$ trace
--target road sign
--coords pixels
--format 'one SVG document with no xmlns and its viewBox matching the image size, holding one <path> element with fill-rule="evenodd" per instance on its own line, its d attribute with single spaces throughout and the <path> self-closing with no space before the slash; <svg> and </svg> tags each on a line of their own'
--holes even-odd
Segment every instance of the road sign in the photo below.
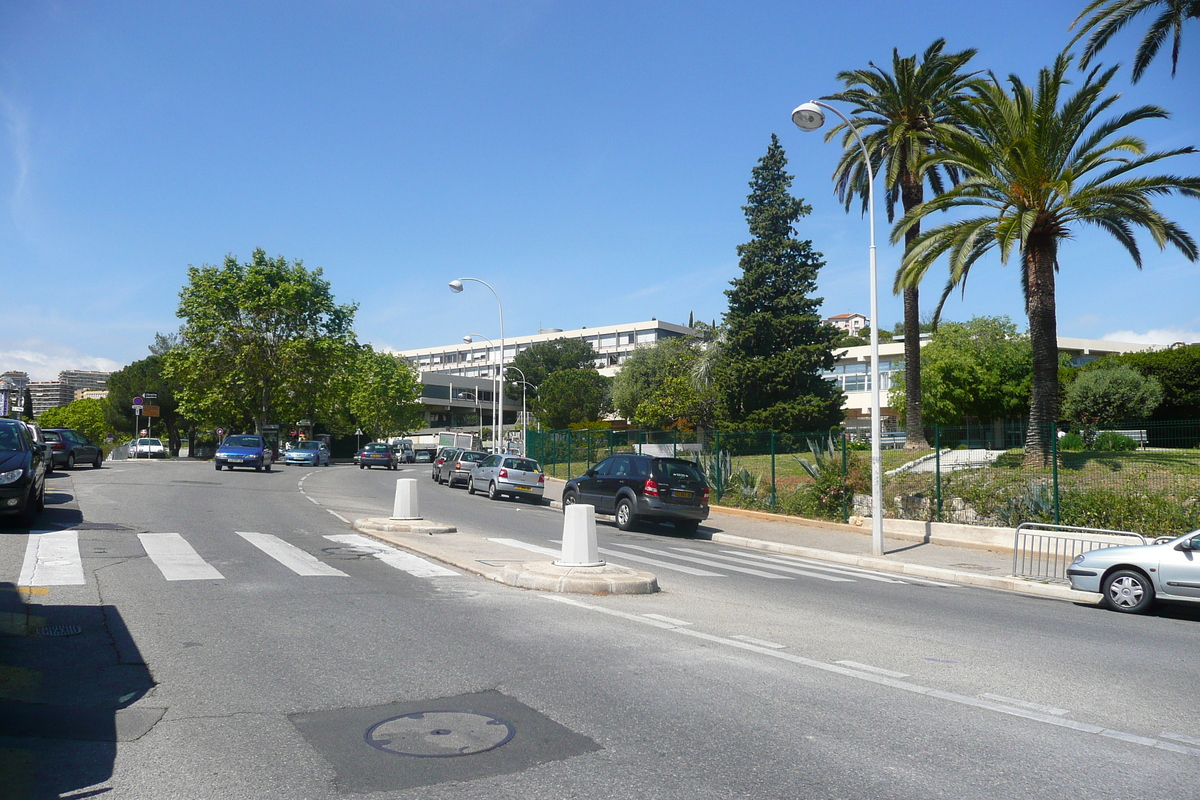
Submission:
<svg viewBox="0 0 1200 800">
<path fill-rule="evenodd" d="M 144 405 L 143 408 L 143 413 L 148 417 L 160 417 L 160 410 L 158 406 L 154 405 Z"/>
<path fill-rule="evenodd" d="M 363 435 L 363 432 L 361 428 L 360 428 L 356 430 L 355 435 L 359 436 Z"/>
<path fill-rule="evenodd" d="M 153 400 L 157 399 L 157 393 L 151 392 L 144 392 L 142 396 L 145 400 Z"/>
<path fill-rule="evenodd" d="M 135 407 L 141 406 L 144 402 L 143 398 L 139 396 L 140 397 L 134 397 L 132 402 Z"/>
<path fill-rule="evenodd" d="M 136 416 L 140 416 L 143 410 L 142 405 L 134 405 L 133 410 Z"/>
</svg>

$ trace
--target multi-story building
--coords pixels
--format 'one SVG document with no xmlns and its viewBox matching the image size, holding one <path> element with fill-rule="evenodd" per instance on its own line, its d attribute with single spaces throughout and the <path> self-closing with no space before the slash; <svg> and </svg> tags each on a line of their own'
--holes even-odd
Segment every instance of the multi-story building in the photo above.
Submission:
<svg viewBox="0 0 1200 800">
<path fill-rule="evenodd" d="M 75 390 L 106 390 L 110 372 L 82 370 L 64 370 L 59 373 L 59 381 L 67 383 Z"/>
<path fill-rule="evenodd" d="M 75 398 L 74 388 L 66 382 L 61 381 L 30 381 L 28 386 L 33 404 L 33 413 L 35 417 L 40 416 L 46 409 L 69 405 Z"/>
</svg>

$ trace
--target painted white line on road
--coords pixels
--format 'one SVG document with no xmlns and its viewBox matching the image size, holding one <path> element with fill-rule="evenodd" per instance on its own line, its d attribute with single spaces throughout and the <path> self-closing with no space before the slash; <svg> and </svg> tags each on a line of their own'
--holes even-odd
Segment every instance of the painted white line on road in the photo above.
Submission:
<svg viewBox="0 0 1200 800">
<path fill-rule="evenodd" d="M 301 576 L 335 576 L 348 577 L 347 574 L 322 562 L 312 555 L 274 535 L 261 533 L 236 531 L 237 534 L 290 570 Z"/>
<path fill-rule="evenodd" d="M 908 576 L 895 577 L 888 574 L 857 567 L 839 565 L 835 566 L 809 559 L 782 554 L 767 556 L 739 551 L 722 551 L 728 553 L 736 553 L 748 558 L 760 559 L 769 561 L 780 560 L 805 566 L 809 568 L 859 576 L 866 580 L 876 580 L 881 582 L 904 583 L 911 583 L 934 586 L 941 588 L 961 588 L 959 585 Z"/>
<path fill-rule="evenodd" d="M 518 540 L 507 538 L 489 538 L 488 540 L 508 546 L 557 558 L 561 558 L 561 550 L 557 550 L 527 543 Z"/>
<path fill-rule="evenodd" d="M 766 561 L 771 564 L 770 568 L 782 572 L 833 582 L 856 582 L 852 578 L 836 576 L 777 564 Z M 702 551 L 689 548 L 670 548 L 679 552 L 691 553 L 740 564 L 756 565 L 762 562 L 726 555 L 712 554 Z M 900 581 L 891 581 L 895 583 L 900 583 Z"/>
<path fill-rule="evenodd" d="M 878 675 L 837 664 L 823 662 L 756 645 L 749 642 L 708 634 L 688 628 L 674 626 L 631 613 L 589 604 L 573 598 L 549 594 L 535 594 L 536 597 L 670 631 L 714 644 L 725 645 L 803 666 L 914 694 L 921 695 L 983 710 L 995 712 L 1045 724 L 1191 756 L 1200 755 L 1200 749 L 1119 731 L 1100 726 L 997 703 L 987 700 L 939 690 L 882 675 Z"/>
<path fill-rule="evenodd" d="M 1069 710 L 1004 696 L 989 693 L 979 694 L 980 697 L 1009 705 L 1030 709 L 1044 713 L 1058 716 L 1062 716 L 1071 713 Z"/>
<path fill-rule="evenodd" d="M 666 616 L 652 613 L 646 613 L 641 616 L 669 623 L 676 626 L 687 626 L 693 624 L 691 622 L 680 620 Z"/>
<path fill-rule="evenodd" d="M 78 545 L 78 532 L 73 530 L 36 533 L 30 532 L 21 572 L 18 581 L 19 586 L 84 585 L 85 581 Z"/>
<path fill-rule="evenodd" d="M 443 576 L 462 577 L 459 573 L 411 554 L 390 548 L 364 536 L 356 534 L 346 534 L 342 535 L 328 535 L 323 538 L 336 542 L 366 549 L 377 558 L 388 565 L 417 577 L 439 577 Z"/>
<path fill-rule="evenodd" d="M 344 523 L 350 525 L 350 521 L 335 511 L 330 509 L 326 509 L 328 513 L 329 513 Z"/>
<path fill-rule="evenodd" d="M 1159 736 L 1166 738 L 1186 743 L 1200 746 L 1200 738 L 1197 738 L 1183 735 L 1164 732 Z"/>
<path fill-rule="evenodd" d="M 167 581 L 223 579 L 223 575 L 217 570 L 202 559 L 184 538 L 179 533 L 142 533 L 138 535 L 144 549 Z"/>
<path fill-rule="evenodd" d="M 716 577 L 720 578 L 727 577 L 726 575 L 679 564 L 671 563 L 660 560 L 602 548 L 598 548 L 598 552 L 603 555 L 616 556 L 622 560 L 626 560 L 692 575 L 704 577 Z"/>
<path fill-rule="evenodd" d="M 905 678 L 910 676 L 908 674 L 889 670 L 849 660 L 840 660 L 834 663 L 837 663 L 855 669 L 862 670 L 894 678 Z"/>
<path fill-rule="evenodd" d="M 646 552 L 660 556 L 670 557 L 701 564 L 770 579 L 793 580 L 791 577 L 749 568 L 735 566 L 708 559 L 682 555 L 676 555 L 659 550 L 629 544 L 615 543 L 610 545 Z"/>
<path fill-rule="evenodd" d="M 305 495 L 308 500 L 313 503 L 317 505 L 322 505 L 317 500 L 310 496 Z"/>
<path fill-rule="evenodd" d="M 773 649 L 785 649 L 787 645 L 766 640 L 759 639 L 744 635 L 733 635 L 730 638 L 756 645 Z"/>
</svg>

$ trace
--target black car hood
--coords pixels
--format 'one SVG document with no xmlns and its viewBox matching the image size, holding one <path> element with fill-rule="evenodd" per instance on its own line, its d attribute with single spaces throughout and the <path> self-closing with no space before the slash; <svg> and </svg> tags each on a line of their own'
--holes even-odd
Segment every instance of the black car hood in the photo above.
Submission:
<svg viewBox="0 0 1200 800">
<path fill-rule="evenodd" d="M 26 451 L 7 451 L 5 452 L 0 452 L 0 472 L 5 472 L 15 469 L 27 467 L 29 463 L 30 453 Z"/>
</svg>

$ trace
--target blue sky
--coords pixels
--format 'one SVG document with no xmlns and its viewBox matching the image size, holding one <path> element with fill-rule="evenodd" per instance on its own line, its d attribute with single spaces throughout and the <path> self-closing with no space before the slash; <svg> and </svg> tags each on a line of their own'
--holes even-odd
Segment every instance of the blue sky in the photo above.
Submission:
<svg viewBox="0 0 1200 800">
<path fill-rule="evenodd" d="M 34 379 L 52 379 L 61 368 L 114 369 L 145 356 L 155 333 L 176 330 L 175 309 L 187 266 L 248 257 L 255 247 L 323 269 L 339 301 L 358 301 L 358 338 L 381 348 L 401 349 L 449 343 L 467 333 L 498 334 L 494 299 L 478 284 L 455 296 L 445 283 L 464 275 L 488 280 L 502 295 L 508 336 L 648 319 L 720 318 L 729 281 L 738 275 L 735 247 L 749 238 L 742 211 L 751 169 L 777 132 L 788 154 L 796 194 L 814 208 L 798 228 L 828 260 L 818 282 L 826 314 L 868 310 L 866 221 L 837 204 L 830 179 L 838 148 L 791 126 L 789 112 L 799 103 L 837 90 L 836 71 L 889 62 L 893 46 L 910 55 L 945 36 L 949 49 L 979 48 L 973 66 L 1030 80 L 1069 42 L 1068 26 L 1084 2 L 933 2 L 457 2 L 38 2 L 0 5 L 0 261 L 9 312 L 0 316 L 0 369 L 26 369 Z M 1084 230 L 1060 252 L 1058 310 L 1060 335 L 1160 341 L 1200 341 L 1199 266 L 1142 238 L 1146 266 L 1140 273 L 1114 240 Z M 1155 150 L 1200 143 L 1200 26 L 1187 27 L 1176 79 L 1161 56 L 1137 86 L 1118 77 L 1121 106 L 1160 103 L 1173 117 L 1134 128 Z M 1006 314 L 1025 327 L 1017 267 L 992 259 L 975 267 L 966 294 L 947 303 L 946 319 Z M 889 329 L 903 314 L 889 287 L 900 253 L 886 244 L 887 224 L 880 215 L 880 318 Z M 1159 208 L 1200 238 L 1200 202 L 1168 198 Z M 1130 62 L 1143 22 L 1102 53 L 1103 62 Z M 1168 161 L 1161 171 L 1200 174 L 1200 154 Z M 940 265 L 923 288 L 924 307 L 931 309 L 942 284 Z"/>
</svg>

